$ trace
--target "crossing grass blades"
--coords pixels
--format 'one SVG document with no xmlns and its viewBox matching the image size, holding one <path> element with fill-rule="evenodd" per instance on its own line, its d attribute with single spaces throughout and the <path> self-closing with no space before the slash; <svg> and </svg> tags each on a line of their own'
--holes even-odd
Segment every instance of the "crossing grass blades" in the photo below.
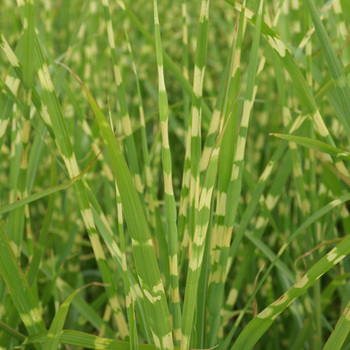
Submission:
<svg viewBox="0 0 350 350">
<path fill-rule="evenodd" d="M 248 350 L 253 349 L 350 349 L 349 253 L 350 249 L 349 185 L 350 93 L 348 76 L 350 69 L 349 27 L 350 5 L 346 0 L 316 1 L 281 0 L 169 1 L 66 1 L 17 0 L 17 7 L 10 1 L 1 1 L 0 26 L 0 170 L 0 349 L 182 349 Z"/>
</svg>

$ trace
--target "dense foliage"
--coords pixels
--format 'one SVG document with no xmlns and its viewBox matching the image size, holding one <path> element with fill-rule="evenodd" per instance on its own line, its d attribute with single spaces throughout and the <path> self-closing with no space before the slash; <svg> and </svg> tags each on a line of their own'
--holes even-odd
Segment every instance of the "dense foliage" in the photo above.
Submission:
<svg viewBox="0 0 350 350">
<path fill-rule="evenodd" d="M 350 58 L 349 36 L 350 4 L 347 0 L 316 1 L 312 0 L 141 1 L 75 0 L 46 1 L 38 0 L 0 0 L 0 273 L 0 348 L 79 349 L 204 349 L 218 346 L 219 350 L 277 349 L 350 349 L 349 255 L 350 251 L 349 190 L 350 90 L 348 77 Z"/>
</svg>

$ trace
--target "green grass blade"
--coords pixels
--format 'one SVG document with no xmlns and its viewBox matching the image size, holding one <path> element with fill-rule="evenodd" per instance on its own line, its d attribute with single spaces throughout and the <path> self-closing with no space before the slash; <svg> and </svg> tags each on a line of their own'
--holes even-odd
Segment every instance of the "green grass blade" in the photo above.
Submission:
<svg viewBox="0 0 350 350">
<path fill-rule="evenodd" d="M 207 211 L 210 211 L 210 205 L 214 182 L 210 176 L 216 177 L 216 159 L 219 149 L 215 150 L 213 156 L 214 160 L 215 174 L 208 176 L 208 181 L 213 181 L 213 183 L 205 184 L 203 190 L 208 192 L 200 193 L 200 169 L 201 147 L 202 108 L 203 92 L 203 86 L 205 73 L 208 36 L 209 12 L 210 0 L 202 0 L 200 11 L 194 72 L 193 89 L 188 134 L 189 142 L 186 143 L 186 153 L 184 175 L 187 171 L 186 166 L 190 164 L 190 181 L 188 202 L 189 206 L 189 218 L 187 226 L 190 239 L 193 243 L 189 265 L 187 282 L 189 287 L 186 291 L 185 296 L 181 333 L 181 350 L 187 350 L 189 347 L 198 285 L 198 281 L 201 269 L 201 263 L 203 255 L 206 232 L 209 220 Z M 206 204 L 199 204 L 203 199 Z M 205 205 L 206 209 L 200 208 Z"/>
<path fill-rule="evenodd" d="M 261 31 L 264 36 L 271 47 L 278 55 L 285 68 L 288 72 L 293 83 L 301 105 L 302 105 L 313 118 L 316 129 L 321 136 L 325 138 L 330 145 L 335 146 L 335 143 L 323 119 L 310 89 L 304 77 L 292 56 L 288 48 L 275 32 L 264 22 L 262 24 Z M 255 23 L 258 17 L 251 11 L 246 10 L 245 13 L 248 19 Z M 232 3 L 231 0 L 224 0 L 236 8 L 241 12 L 241 6 L 237 3 Z M 346 175 L 348 173 L 344 165 L 340 161 L 339 167 Z"/>
<path fill-rule="evenodd" d="M 329 154 L 340 158 L 345 160 L 349 160 L 350 158 L 350 153 L 346 151 L 329 145 L 325 143 L 318 140 L 299 136 L 281 134 L 275 133 L 271 133 L 270 135 L 278 138 L 287 140 L 291 142 L 293 142 L 304 147 L 310 148 L 315 150 Z"/>
<path fill-rule="evenodd" d="M 34 0 L 25 0 L 25 19 L 23 23 L 24 28 L 23 49 L 23 80 L 25 88 L 30 91 L 32 87 L 33 82 L 34 64 Z"/>
<path fill-rule="evenodd" d="M 98 336 L 78 331 L 72 330 L 63 330 L 59 338 L 59 343 L 64 344 L 80 347 L 83 347 L 87 349 L 104 350 L 129 350 L 129 343 L 124 341 L 118 341 L 107 338 L 98 337 Z M 28 337 L 23 344 L 27 344 L 36 343 L 44 341 L 47 336 L 46 333 L 40 333 L 33 336 Z M 138 348 L 141 350 L 155 350 L 157 346 L 153 345 L 143 344 L 138 344 Z M 175 347 L 175 349 L 179 350 L 179 347 Z"/>
<path fill-rule="evenodd" d="M 180 342 L 181 318 L 179 282 L 177 246 L 178 240 L 178 233 L 176 224 L 177 218 L 175 198 L 173 187 L 172 172 L 172 158 L 169 143 L 168 125 L 169 111 L 168 100 L 165 82 L 163 66 L 163 60 L 160 27 L 158 12 L 158 2 L 155 0 L 153 1 L 154 17 L 155 39 L 156 47 L 156 56 L 158 71 L 158 91 L 159 113 L 162 138 L 162 159 L 164 186 L 165 208 L 168 236 L 170 276 L 170 304 L 169 306 L 172 319 L 173 337 L 177 346 Z"/>
<path fill-rule="evenodd" d="M 55 193 L 68 188 L 73 185 L 76 181 L 80 180 L 83 176 L 88 170 L 92 164 L 91 164 L 75 177 L 69 180 L 64 183 L 40 192 L 41 193 L 36 193 L 24 198 L 7 205 L 0 208 L 0 215 L 4 214 L 13 210 L 20 207 L 33 202 L 40 199 Z"/>
<path fill-rule="evenodd" d="M 309 12 L 315 27 L 316 31 L 321 43 L 323 50 L 325 56 L 329 66 L 330 70 L 336 89 L 344 115 L 349 126 L 350 124 L 350 89 L 348 81 L 345 75 L 341 64 L 334 49 L 330 39 L 324 26 L 318 15 L 316 7 L 313 0 L 306 0 Z"/>
<path fill-rule="evenodd" d="M 171 58 L 166 52 L 163 52 L 164 64 L 174 75 L 183 88 L 189 96 L 192 96 L 193 91 L 192 87 L 190 83 L 187 79 L 181 72 L 177 66 Z M 125 11 L 127 15 L 140 31 L 147 40 L 149 42 L 155 47 L 155 41 L 152 35 L 145 28 L 138 18 L 133 13 L 129 7 L 123 1 L 119 0 L 118 3 L 120 5 L 121 9 Z M 204 116 L 203 124 L 208 124 L 211 117 L 211 112 L 209 108 L 205 102 L 202 106 L 203 110 L 203 118 Z"/>
<path fill-rule="evenodd" d="M 208 336 L 209 342 L 208 346 L 213 346 L 217 337 L 220 321 L 220 309 L 223 302 L 224 282 L 226 278 L 227 262 L 229 257 L 231 236 L 238 207 L 242 187 L 245 147 L 247 138 L 249 123 L 255 97 L 254 91 L 257 85 L 256 75 L 259 75 L 261 65 L 257 74 L 258 60 L 258 52 L 260 40 L 260 29 L 264 5 L 264 1 L 260 2 L 257 24 L 254 30 L 254 36 L 250 56 L 248 71 L 246 95 L 243 106 L 242 118 L 239 127 L 238 138 L 235 144 L 235 153 L 233 161 L 233 167 L 229 170 L 231 173 L 225 196 L 221 196 L 227 199 L 225 208 L 225 212 L 230 214 L 224 216 L 224 223 L 220 229 L 217 241 L 212 245 L 221 252 L 214 262 L 211 279 L 209 301 L 209 315 L 208 319 L 209 331 Z"/>
<path fill-rule="evenodd" d="M 350 329 L 350 316 L 349 318 L 350 310 L 350 301 L 345 308 L 335 327 L 335 328 L 328 340 L 324 348 L 322 349 L 327 350 L 339 350 L 343 348 L 343 345 L 349 333 Z"/>
<path fill-rule="evenodd" d="M 350 252 L 350 237 L 345 237 L 343 241 L 340 243 L 314 265 L 309 270 L 295 285 L 286 292 L 277 300 L 262 311 L 247 325 L 234 344 L 231 349 L 236 350 L 240 349 L 243 347 L 248 350 L 252 348 L 261 337 L 272 324 L 278 315 L 284 311 L 292 302 L 300 296 L 324 274 L 347 256 Z M 349 200 L 349 195 L 345 195 L 342 199 L 336 200 L 331 203 L 318 212 L 313 215 L 313 217 L 305 221 L 304 225 L 300 226 L 298 230 L 292 235 L 280 250 L 278 256 L 280 256 L 290 242 L 299 234 L 301 234 L 302 230 L 320 216 L 325 214 L 325 212 L 331 210 L 341 203 L 345 200 Z"/>
<path fill-rule="evenodd" d="M 89 91 L 84 84 L 80 81 L 98 121 L 106 146 L 110 158 L 113 171 L 116 178 L 124 210 L 124 215 L 133 243 L 134 256 L 142 290 L 145 296 L 145 300 L 146 308 L 150 317 L 150 325 L 155 345 L 160 349 L 173 349 L 169 314 L 164 289 L 156 259 L 154 248 L 146 220 L 142 208 L 127 165 L 112 131 L 96 102 Z"/>
<path fill-rule="evenodd" d="M 117 87 L 117 94 L 120 108 L 120 112 L 122 120 L 123 130 L 125 137 L 128 160 L 129 160 L 130 168 L 136 188 L 140 196 L 141 201 L 143 202 L 143 186 L 141 181 L 136 148 L 133 136 L 132 127 L 127 105 L 126 93 L 122 76 L 120 65 L 117 58 L 113 28 L 109 6 L 109 0 L 101 0 L 102 2 L 105 18 L 108 36 L 108 40 L 112 58 L 113 68 L 114 75 Z"/>
<path fill-rule="evenodd" d="M 1 272 L 15 306 L 29 334 L 32 335 L 38 332 L 45 330 L 45 326 L 40 312 L 39 307 L 26 279 L 18 264 L 3 227 L 0 223 L 0 266 Z M 38 348 L 42 348 L 39 345 Z"/>
<path fill-rule="evenodd" d="M 84 289 L 90 285 L 86 285 L 81 288 L 77 289 L 66 298 L 59 308 L 51 323 L 51 325 L 47 333 L 46 341 L 43 346 L 43 350 L 49 350 L 58 348 L 60 337 L 71 303 L 76 295 Z"/>
</svg>

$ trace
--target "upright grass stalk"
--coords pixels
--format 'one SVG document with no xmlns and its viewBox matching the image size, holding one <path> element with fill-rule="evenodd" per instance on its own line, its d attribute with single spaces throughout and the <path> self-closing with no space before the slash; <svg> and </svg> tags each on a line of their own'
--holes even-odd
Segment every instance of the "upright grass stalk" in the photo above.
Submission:
<svg viewBox="0 0 350 350">
<path fill-rule="evenodd" d="M 187 0 L 181 0 L 181 5 L 182 27 L 182 72 L 185 79 L 189 80 L 189 46 L 188 39 L 189 41 L 188 22 L 189 22 L 188 15 L 188 7 Z M 187 129 L 189 125 L 190 102 L 189 95 L 188 96 L 184 90 L 183 96 L 184 100 L 183 117 L 184 115 L 184 128 Z"/>
<path fill-rule="evenodd" d="M 135 144 L 133 137 L 132 127 L 127 105 L 126 94 L 121 72 L 121 68 L 118 61 L 116 52 L 112 21 L 111 20 L 111 16 L 109 8 L 109 0 L 101 0 L 102 2 L 105 18 L 107 30 L 109 46 L 112 58 L 114 76 L 117 86 L 118 99 L 122 121 L 123 130 L 125 137 L 128 158 L 135 185 L 140 196 L 141 201 L 143 204 L 143 186 L 141 180 L 137 157 L 137 154 Z"/>
<path fill-rule="evenodd" d="M 137 329 L 135 315 L 135 303 L 130 286 L 126 254 L 126 248 L 124 231 L 123 218 L 123 212 L 121 199 L 120 194 L 117 183 L 115 183 L 116 193 L 117 210 L 118 220 L 118 229 L 120 244 L 120 250 L 122 262 L 123 276 L 125 298 L 129 329 L 130 336 L 129 337 L 130 350 L 134 350 L 137 349 Z M 112 119 L 110 114 L 110 127 L 113 132 L 113 124 Z"/>
<path fill-rule="evenodd" d="M 315 154 L 314 150 L 304 149 L 305 159 L 305 175 L 307 187 L 307 196 L 309 199 L 311 213 L 315 212 L 317 208 L 316 191 L 315 182 L 316 184 L 316 171 Z M 315 330 L 313 339 L 314 345 L 313 345 L 316 349 L 322 347 L 322 325 L 321 317 L 322 313 L 321 304 L 321 285 L 319 280 L 313 285 L 314 293 L 314 303 L 315 307 L 313 312 L 314 316 L 314 328 Z M 312 43 L 310 39 L 306 44 L 305 48 L 306 62 L 306 79 L 309 87 L 313 90 L 312 61 Z M 317 227 L 314 223 L 312 227 L 313 232 L 312 246 L 316 245 L 318 241 Z M 307 121 L 308 137 L 315 138 L 311 120 Z M 310 17 L 305 8 L 305 25 L 307 30 L 311 29 Z M 317 259 L 318 254 L 314 256 Z"/>
<path fill-rule="evenodd" d="M 202 0 L 199 21 L 197 43 L 194 71 L 193 88 L 189 125 L 190 143 L 190 164 L 191 174 L 189 192 L 189 232 L 190 240 L 193 240 L 193 238 L 198 210 L 199 196 L 200 176 L 199 178 L 200 171 L 199 167 L 201 154 L 201 137 L 202 103 L 203 85 L 205 72 L 208 34 L 209 10 L 210 0 Z"/>
<path fill-rule="evenodd" d="M 349 317 L 350 307 L 350 301 L 346 306 L 341 316 L 336 325 L 334 330 L 328 340 L 324 348 L 322 349 L 326 350 L 337 349 L 341 349 L 349 333 L 350 329 L 350 321 Z"/>
<path fill-rule="evenodd" d="M 113 171 L 117 181 L 122 203 L 124 207 L 124 216 L 129 229 L 132 240 L 134 256 L 138 275 L 143 293 L 145 296 L 144 300 L 150 324 L 150 328 L 154 343 L 158 349 L 173 349 L 173 343 L 169 315 L 166 301 L 164 288 L 157 263 L 155 253 L 147 223 L 143 212 L 142 205 L 139 199 L 124 158 L 112 131 L 109 126 L 102 113 L 89 91 L 81 81 L 83 88 L 88 98 L 99 124 L 110 158 L 113 160 L 112 165 Z M 140 213 L 140 220 L 134 220 L 135 213 Z"/>
<path fill-rule="evenodd" d="M 25 19 L 23 23 L 24 28 L 23 39 L 23 83 L 25 90 L 25 109 L 23 114 L 24 118 L 23 123 L 22 152 L 20 170 L 18 178 L 18 195 L 21 199 L 27 196 L 27 180 L 28 154 L 30 127 L 31 99 L 34 69 L 34 24 L 35 20 L 34 15 L 34 0 L 27 0 L 25 4 Z M 29 209 L 26 205 L 24 209 L 24 215 L 26 224 L 27 240 L 28 238 L 29 249 L 32 254 L 33 246 L 29 213 Z"/>
<path fill-rule="evenodd" d="M 230 79 L 228 79 L 226 89 L 221 108 L 218 110 L 216 107 L 217 115 L 221 115 L 222 121 L 226 121 L 228 116 L 228 101 L 235 101 L 231 111 L 232 115 L 227 126 L 220 152 L 219 171 L 218 186 L 216 208 L 216 215 L 211 237 L 211 269 L 209 277 L 208 306 L 208 310 L 209 314 L 207 322 L 209 331 L 207 335 L 208 339 L 207 345 L 215 343 L 218 333 L 221 305 L 223 301 L 223 288 L 219 287 L 222 283 L 220 281 L 222 264 L 226 263 L 220 257 L 225 246 L 228 242 L 223 242 L 224 223 L 226 212 L 227 189 L 230 181 L 230 175 L 233 165 L 235 146 L 232 142 L 236 136 L 238 113 L 238 103 L 240 76 L 240 67 L 242 44 L 245 17 L 244 16 L 244 3 L 242 12 L 239 20 L 239 24 L 236 30 L 237 35 L 232 49 L 229 75 Z M 204 153 L 208 146 L 207 141 L 206 143 L 201 161 L 205 163 Z M 206 141 L 210 140 L 211 135 L 208 136 Z"/>
<path fill-rule="evenodd" d="M 190 138 L 189 133 L 186 133 L 185 140 L 185 146 L 186 152 L 185 156 L 184 169 L 182 176 L 182 186 L 180 200 L 180 208 L 178 214 L 178 234 L 180 245 L 180 250 L 179 254 L 180 266 L 179 270 L 181 273 L 181 270 L 185 256 L 184 251 L 187 251 L 189 241 L 187 221 L 188 209 L 188 195 L 190 183 L 190 161 L 189 157 L 190 145 Z M 185 79 L 189 81 L 189 48 L 188 17 L 187 6 L 188 8 L 187 0 L 181 0 L 182 27 L 182 72 Z M 183 109 L 184 127 L 187 131 L 189 127 L 190 111 L 190 98 L 185 89 L 183 90 L 184 105 Z"/>
<path fill-rule="evenodd" d="M 158 90 L 160 123 L 162 135 L 162 158 L 164 185 L 165 210 L 167 225 L 169 249 L 170 283 L 170 310 L 172 317 L 172 321 L 175 344 L 178 345 L 180 340 L 181 320 L 179 285 L 178 262 L 177 249 L 178 235 L 176 223 L 177 217 L 175 199 L 172 181 L 172 162 L 171 153 L 169 145 L 168 126 L 168 120 L 169 116 L 167 92 L 164 79 L 163 62 L 161 43 L 160 29 L 157 0 L 153 0 L 154 16 L 154 22 L 157 64 L 158 70 Z"/>
<path fill-rule="evenodd" d="M 242 118 L 239 129 L 238 139 L 236 143 L 234 161 L 228 186 L 227 193 L 226 212 L 231 214 L 226 216 L 224 222 L 224 230 L 222 242 L 223 242 L 222 257 L 224 263 L 220 270 L 220 278 L 215 280 L 225 280 L 227 272 L 225 266 L 227 264 L 229 253 L 229 247 L 240 195 L 242 183 L 245 147 L 249 123 L 255 96 L 254 91 L 256 88 L 256 82 L 254 77 L 260 73 L 260 68 L 256 74 L 257 68 L 257 57 L 260 39 L 260 33 L 264 2 L 263 0 L 259 6 L 259 11 L 257 17 L 257 21 L 254 33 L 250 62 L 248 72 L 247 90 L 243 107 Z M 237 233 L 235 239 L 231 247 L 231 258 L 235 258 L 238 241 L 241 239 Z"/>
<path fill-rule="evenodd" d="M 189 141 L 186 145 L 187 147 L 186 152 L 184 173 L 187 173 L 186 165 L 190 165 L 190 175 L 189 198 L 188 200 L 189 208 L 188 230 L 190 243 L 194 245 L 189 247 L 190 258 L 187 281 L 188 288 L 185 294 L 181 334 L 181 349 L 186 350 L 190 347 L 191 326 L 193 319 L 195 304 L 195 300 L 198 287 L 198 281 L 201 269 L 201 264 L 203 255 L 205 238 L 207 226 L 209 221 L 207 218 L 203 219 L 199 216 L 200 176 L 201 132 L 202 98 L 207 46 L 208 30 L 209 10 L 210 0 L 202 0 L 200 12 L 197 42 L 194 72 L 193 89 L 188 136 Z M 204 194 L 205 201 L 207 201 L 205 205 L 210 209 L 210 205 L 212 193 L 212 188 L 209 188 L 211 192 Z M 207 194 L 209 198 L 205 198 Z"/>
<path fill-rule="evenodd" d="M 138 99 L 138 108 L 141 126 L 142 154 L 143 154 L 146 189 L 147 191 L 145 195 L 146 202 L 148 202 L 147 211 L 152 232 L 156 239 L 155 244 L 158 244 L 157 255 L 160 261 L 160 265 L 165 285 L 169 286 L 169 270 L 168 247 L 164 231 L 163 224 L 161 221 L 161 215 L 156 195 L 152 178 L 151 164 L 147 142 L 147 136 L 141 88 L 137 68 L 128 35 L 126 29 L 125 31 L 127 44 L 132 64 L 133 71 L 136 79 L 136 84 Z"/>
<path fill-rule="evenodd" d="M 186 284 L 187 287 L 185 295 L 183 317 L 182 331 L 181 344 L 181 348 L 188 349 L 192 329 L 191 325 L 193 321 L 194 313 L 194 301 L 197 297 L 198 285 L 203 257 L 207 232 L 209 221 L 211 203 L 213 194 L 214 186 L 216 180 L 220 146 L 222 141 L 222 134 L 220 134 L 217 141 L 210 158 L 202 190 L 201 190 L 199 203 L 198 220 L 194 234 L 192 253 L 189 260 L 189 267 Z"/>
</svg>

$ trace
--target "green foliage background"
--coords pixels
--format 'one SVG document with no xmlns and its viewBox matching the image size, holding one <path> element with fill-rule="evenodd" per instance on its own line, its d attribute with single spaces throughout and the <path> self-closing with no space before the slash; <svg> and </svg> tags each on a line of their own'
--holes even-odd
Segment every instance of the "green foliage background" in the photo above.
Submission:
<svg viewBox="0 0 350 350">
<path fill-rule="evenodd" d="M 0 348 L 75 349 L 211 348 L 228 349 L 349 349 L 349 213 L 349 181 L 350 91 L 348 78 L 350 57 L 349 40 L 350 3 L 346 0 L 192 1 L 27 1 L 0 0 L 0 271 Z"/>
</svg>

